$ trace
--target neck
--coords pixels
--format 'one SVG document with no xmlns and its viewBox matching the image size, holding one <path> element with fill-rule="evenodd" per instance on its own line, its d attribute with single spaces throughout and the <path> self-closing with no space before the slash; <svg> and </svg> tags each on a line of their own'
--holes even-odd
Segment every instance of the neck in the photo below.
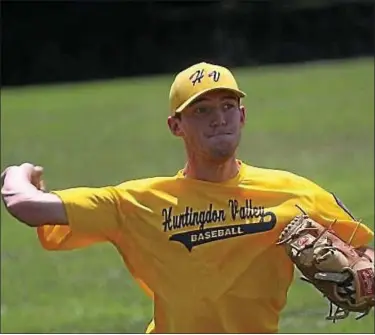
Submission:
<svg viewBox="0 0 375 335">
<path fill-rule="evenodd" d="M 218 183 L 223 182 L 235 177 L 238 173 L 239 169 L 239 164 L 234 156 L 221 163 L 209 161 L 197 160 L 189 158 L 184 170 L 185 177 L 205 181 Z"/>
</svg>

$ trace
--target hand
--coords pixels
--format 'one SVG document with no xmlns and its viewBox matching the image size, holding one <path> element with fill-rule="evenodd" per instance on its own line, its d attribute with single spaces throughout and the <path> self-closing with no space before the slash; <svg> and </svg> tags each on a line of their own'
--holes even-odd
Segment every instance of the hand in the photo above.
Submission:
<svg viewBox="0 0 375 335">
<path fill-rule="evenodd" d="M 3 171 L 1 175 L 1 181 L 3 186 L 5 176 L 6 176 L 7 172 L 11 169 L 17 168 L 21 170 L 25 173 L 25 175 L 32 185 L 33 185 L 38 189 L 44 191 L 46 190 L 44 181 L 43 181 L 42 177 L 43 171 L 43 167 L 39 166 L 36 166 L 30 163 L 24 163 L 19 166 L 10 166 Z"/>
</svg>

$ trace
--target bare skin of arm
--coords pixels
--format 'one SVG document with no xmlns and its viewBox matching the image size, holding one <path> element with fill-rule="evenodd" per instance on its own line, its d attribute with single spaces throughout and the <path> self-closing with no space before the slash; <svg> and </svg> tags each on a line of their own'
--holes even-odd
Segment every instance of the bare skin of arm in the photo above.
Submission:
<svg viewBox="0 0 375 335">
<path fill-rule="evenodd" d="M 8 212 L 19 221 L 31 227 L 38 227 L 50 223 L 64 225 L 68 224 L 67 217 L 63 203 L 57 195 L 43 191 L 43 183 L 41 178 L 43 171 L 42 167 L 35 166 L 29 163 L 25 163 L 19 166 L 12 166 L 7 168 L 1 175 L 2 183 L 1 195 L 5 206 Z"/>
</svg>

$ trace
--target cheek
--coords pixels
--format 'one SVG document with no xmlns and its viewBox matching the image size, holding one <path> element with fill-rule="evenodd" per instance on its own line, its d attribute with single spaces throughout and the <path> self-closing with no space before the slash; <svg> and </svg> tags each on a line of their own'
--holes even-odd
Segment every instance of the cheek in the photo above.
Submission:
<svg viewBox="0 0 375 335">
<path fill-rule="evenodd" d="M 239 129 L 243 123 L 242 117 L 241 113 L 237 113 L 239 112 L 235 113 L 231 114 L 233 115 L 228 116 L 227 123 L 230 127 L 237 129 Z"/>
<path fill-rule="evenodd" d="M 192 143 L 201 143 L 204 138 L 204 131 L 202 125 L 200 124 L 189 123 L 189 125 L 185 125 L 183 128 L 184 137 L 187 142 Z"/>
<path fill-rule="evenodd" d="M 189 120 L 189 122 L 185 122 L 181 124 L 182 128 L 183 131 L 185 135 L 190 137 L 196 133 L 198 128 L 197 127 L 196 122 L 193 121 L 195 120 Z"/>
</svg>

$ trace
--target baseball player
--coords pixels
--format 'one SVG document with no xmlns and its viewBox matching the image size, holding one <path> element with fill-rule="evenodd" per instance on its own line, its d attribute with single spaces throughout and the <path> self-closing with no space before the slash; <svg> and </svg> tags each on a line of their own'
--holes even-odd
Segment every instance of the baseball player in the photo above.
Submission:
<svg viewBox="0 0 375 335">
<path fill-rule="evenodd" d="M 303 269 L 315 266 L 323 276 L 330 273 L 345 274 L 345 285 L 340 285 L 338 277 L 328 280 L 329 285 L 339 285 L 340 299 L 330 298 L 335 304 L 349 297 L 352 305 L 365 301 L 365 307 L 357 310 L 367 313 L 373 305 L 374 293 L 373 251 L 367 246 L 373 237 L 373 232 L 366 225 L 359 223 L 336 196 L 306 178 L 284 171 L 261 168 L 249 165 L 237 158 L 236 151 L 246 119 L 246 110 L 242 103 L 245 93 L 240 90 L 234 77 L 228 69 L 214 64 L 198 63 L 184 70 L 176 76 L 170 91 L 170 113 L 167 126 L 173 135 L 183 140 L 187 155 L 186 165 L 174 175 L 127 181 L 118 185 L 97 188 L 81 187 L 48 192 L 44 189 L 42 176 L 43 168 L 29 163 L 8 167 L 2 174 L 2 198 L 9 213 L 28 226 L 35 228 L 41 245 L 47 250 L 71 250 L 102 242 L 113 243 L 134 278 L 154 301 L 154 316 L 146 333 L 278 333 L 280 314 L 286 304 L 288 290 L 293 280 L 294 264 Z M 346 264 L 347 256 L 346 249 L 364 266 L 360 271 L 342 272 L 343 267 L 353 269 L 353 262 Z M 331 263 L 323 273 L 317 264 L 327 260 L 330 255 L 336 257 L 336 269 Z M 336 247 L 328 232 L 337 237 L 344 247 Z M 318 289 L 323 287 L 313 282 L 319 277 L 314 275 L 309 278 Z"/>
</svg>

